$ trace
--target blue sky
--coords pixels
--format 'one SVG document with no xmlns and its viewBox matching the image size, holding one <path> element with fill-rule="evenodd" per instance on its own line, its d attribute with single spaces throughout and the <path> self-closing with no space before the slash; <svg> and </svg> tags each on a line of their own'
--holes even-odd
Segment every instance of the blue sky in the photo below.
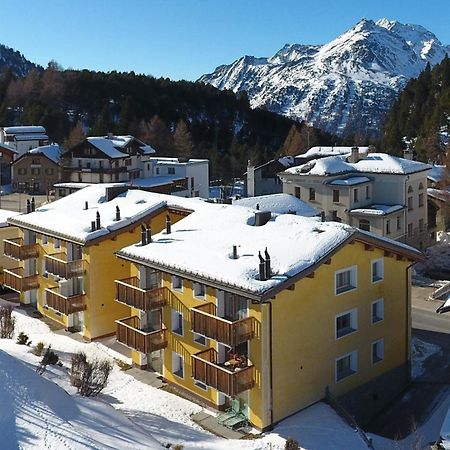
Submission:
<svg viewBox="0 0 450 450">
<path fill-rule="evenodd" d="M 1 13 L 0 42 L 21 51 L 29 60 L 44 65 L 53 58 L 66 68 L 130 71 L 172 78 L 194 80 L 204 73 L 210 72 L 218 65 L 231 62 L 242 55 L 270 56 L 287 43 L 318 44 L 328 42 L 352 26 L 362 17 L 374 19 L 385 17 L 407 23 L 418 23 L 429 29 L 445 44 L 450 44 L 450 0 L 389 0 L 208 0 L 19 0 L 1 0 Z"/>
</svg>

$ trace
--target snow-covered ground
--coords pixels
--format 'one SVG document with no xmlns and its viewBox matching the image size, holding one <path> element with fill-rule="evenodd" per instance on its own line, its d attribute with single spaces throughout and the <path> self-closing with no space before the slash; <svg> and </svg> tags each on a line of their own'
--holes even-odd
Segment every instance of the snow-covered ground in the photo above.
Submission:
<svg viewBox="0 0 450 450">
<path fill-rule="evenodd" d="M 191 420 L 190 414 L 203 410 L 200 406 L 163 390 L 152 387 L 135 379 L 115 365 L 107 387 L 98 398 L 82 398 L 68 382 L 68 369 L 73 352 L 84 351 L 90 358 L 127 359 L 100 342 L 88 343 L 78 342 L 68 335 L 53 333 L 44 322 L 27 316 L 21 308 L 13 312 L 16 319 L 16 334 L 25 331 L 34 344 L 40 341 L 52 345 L 63 363 L 62 367 L 50 366 L 42 377 L 34 371 L 41 358 L 30 352 L 30 347 L 17 345 L 14 340 L 0 339 L 0 448 L 5 450 L 14 449 L 82 449 L 163 448 L 162 444 L 182 444 L 185 450 L 283 450 L 287 436 L 296 439 L 304 450 L 348 449 L 355 450 L 367 448 L 361 438 L 327 404 L 319 403 L 285 420 L 272 431 L 252 440 L 225 440 L 206 432 Z M 439 411 L 440 417 L 430 419 L 435 425 L 432 432 L 426 433 L 427 437 L 436 439 L 440 425 L 446 412 L 441 404 Z M 394 448 L 394 442 L 375 436 L 375 441 L 379 442 L 377 449 Z"/>
<path fill-rule="evenodd" d="M 412 337 L 412 376 L 414 379 L 420 377 L 424 373 L 425 369 L 423 365 L 426 359 L 432 355 L 442 351 L 440 347 L 437 345 L 423 341 L 416 337 Z"/>
</svg>

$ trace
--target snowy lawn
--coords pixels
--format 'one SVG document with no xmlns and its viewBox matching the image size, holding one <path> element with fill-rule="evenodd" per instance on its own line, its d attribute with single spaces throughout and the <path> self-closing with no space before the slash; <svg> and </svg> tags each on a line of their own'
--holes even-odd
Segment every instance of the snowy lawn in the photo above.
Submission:
<svg viewBox="0 0 450 450">
<path fill-rule="evenodd" d="M 423 366 L 426 359 L 432 355 L 442 351 L 441 348 L 437 345 L 423 341 L 416 337 L 412 337 L 412 378 L 414 379 L 420 377 L 424 373 L 425 369 Z"/>
</svg>

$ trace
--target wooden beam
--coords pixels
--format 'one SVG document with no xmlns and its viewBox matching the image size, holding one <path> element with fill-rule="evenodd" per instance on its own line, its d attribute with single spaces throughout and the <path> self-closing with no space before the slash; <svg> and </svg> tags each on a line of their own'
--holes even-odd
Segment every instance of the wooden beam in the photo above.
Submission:
<svg viewBox="0 0 450 450">
<path fill-rule="evenodd" d="M 314 278 L 315 274 L 315 272 L 310 273 L 308 276 L 307 274 L 307 278 Z"/>
<path fill-rule="evenodd" d="M 331 258 L 327 260 L 324 262 L 324 264 L 329 265 L 330 265 L 332 260 L 331 259 Z"/>
<path fill-rule="evenodd" d="M 365 250 L 368 251 L 373 251 L 374 249 L 375 248 L 371 245 L 367 244 L 365 244 Z"/>
</svg>

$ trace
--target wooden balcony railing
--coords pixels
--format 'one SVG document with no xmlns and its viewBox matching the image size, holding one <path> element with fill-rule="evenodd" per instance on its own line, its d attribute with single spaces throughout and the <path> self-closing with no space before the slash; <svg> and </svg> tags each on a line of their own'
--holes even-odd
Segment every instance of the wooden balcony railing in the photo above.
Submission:
<svg viewBox="0 0 450 450">
<path fill-rule="evenodd" d="M 4 253 L 5 255 L 18 260 L 25 260 L 33 258 L 37 258 L 39 255 L 39 248 L 37 243 L 28 244 L 24 244 L 23 239 L 21 238 L 16 238 L 14 239 L 4 239 Z"/>
<path fill-rule="evenodd" d="M 212 303 L 208 303 L 191 309 L 191 314 L 192 330 L 197 333 L 227 345 L 233 347 L 252 339 L 255 335 L 256 322 L 254 318 L 250 317 L 233 321 L 228 320 L 216 316 L 216 306 Z"/>
<path fill-rule="evenodd" d="M 161 287 L 150 289 L 144 289 L 139 287 L 139 279 L 136 277 L 132 277 L 115 281 L 116 285 L 116 301 L 141 310 L 143 311 L 157 309 L 165 306 L 168 302 L 170 294 L 170 290 L 165 287 Z"/>
<path fill-rule="evenodd" d="M 136 316 L 132 316 L 120 320 L 116 320 L 116 339 L 121 343 L 133 349 L 146 354 L 167 347 L 167 330 L 163 325 L 161 330 L 152 331 L 142 330 L 140 328 L 140 319 Z"/>
<path fill-rule="evenodd" d="M 58 253 L 60 254 L 45 255 L 45 266 L 47 272 L 65 279 L 70 279 L 74 277 L 81 276 L 85 273 L 85 261 L 81 259 L 71 261 L 67 261 L 67 256 L 63 253 Z"/>
<path fill-rule="evenodd" d="M 46 295 L 46 301 L 47 305 L 55 310 L 67 315 L 77 312 L 82 311 L 86 309 L 85 298 L 86 297 L 84 293 L 75 295 L 67 296 L 62 295 L 58 291 L 59 288 L 53 288 L 49 289 L 45 289 Z"/>
<path fill-rule="evenodd" d="M 4 269 L 4 280 L 3 282 L 5 286 L 18 292 L 25 292 L 39 287 L 38 278 L 38 274 L 34 275 L 26 276 L 23 275 L 24 269 L 19 267 L 14 269 Z"/>
<path fill-rule="evenodd" d="M 234 396 L 253 387 L 254 383 L 254 366 L 252 365 L 242 368 L 237 368 L 233 371 L 217 364 L 217 352 L 213 349 L 208 349 L 192 356 L 192 375 L 194 379 L 203 383 L 229 396 Z"/>
</svg>

